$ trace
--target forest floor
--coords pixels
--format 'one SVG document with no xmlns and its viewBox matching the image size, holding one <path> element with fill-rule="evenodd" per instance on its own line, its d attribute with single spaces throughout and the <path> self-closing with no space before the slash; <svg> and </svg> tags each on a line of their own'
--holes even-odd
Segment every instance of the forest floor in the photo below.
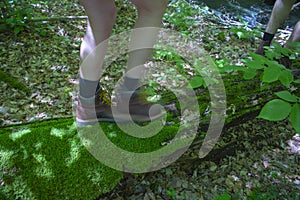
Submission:
<svg viewBox="0 0 300 200">
<path fill-rule="evenodd" d="M 136 177 L 130 176 L 119 183 L 114 190 L 109 193 L 98 198 L 102 200 L 119 199 L 127 199 L 131 200 L 142 199 L 152 199 L 170 200 L 175 199 L 179 200 L 218 199 L 292 199 L 294 200 L 299 199 L 300 178 L 299 163 L 300 165 L 299 154 L 296 152 L 300 145 L 300 139 L 299 135 L 292 136 L 294 132 L 291 126 L 286 122 L 276 123 L 255 119 L 231 128 L 223 132 L 219 142 L 226 141 L 229 137 L 233 138 L 238 137 L 244 148 L 234 150 L 234 154 L 226 156 L 217 162 L 208 161 L 200 161 L 196 158 L 189 160 L 192 149 L 188 150 L 180 159 L 166 168 L 153 172 L 140 175 Z M 268 135 L 268 139 L 264 139 L 259 141 L 252 141 L 246 138 L 248 134 L 259 135 Z M 220 194 L 219 198 L 215 197 Z"/>
<path fill-rule="evenodd" d="M 245 142 L 243 149 L 236 149 L 234 155 L 224 157 L 217 163 L 209 161 L 193 164 L 195 160 L 184 162 L 185 156 L 168 167 L 155 172 L 128 177 L 118 184 L 114 190 L 109 193 L 99 197 L 100 199 L 211 199 L 217 195 L 223 194 L 223 199 L 228 199 L 227 193 L 240 199 L 244 199 L 252 195 L 253 199 L 279 197 L 287 199 L 299 199 L 300 184 L 299 151 L 300 138 L 288 122 L 269 122 L 262 120 L 255 119 L 230 128 L 223 132 L 221 141 L 239 137 L 246 139 L 246 135 L 270 135 L 268 142 L 263 141 Z M 45 119 L 73 117 L 72 104 L 76 93 L 78 68 L 80 62 L 79 53 L 80 43 L 85 31 L 86 20 L 75 20 L 71 22 L 63 19 L 62 23 L 51 21 L 40 25 L 42 29 L 47 29 L 47 34 L 42 36 L 40 29 L 27 30 L 17 35 L 9 33 L 1 33 L 0 69 L 26 85 L 33 92 L 29 95 L 19 89 L 13 88 L 7 83 L 0 84 L 0 90 L 3 96 L 0 100 L 0 127 L 31 122 Z M 210 15 L 199 15 L 197 19 L 197 28 L 193 27 L 192 32 L 193 38 L 199 42 L 212 58 L 221 64 L 225 62 L 240 64 L 244 58 L 249 56 L 248 52 L 255 50 L 259 42 L 257 37 L 252 38 L 240 39 L 232 28 L 233 24 L 223 24 Z M 66 7 L 60 7 L 61 11 L 55 11 L 55 13 L 63 13 L 67 10 L 75 16 L 81 16 L 85 15 L 81 7 L 76 4 L 71 4 Z M 116 23 L 126 27 L 132 27 L 134 16 L 134 12 L 129 17 L 129 21 L 119 17 Z M 282 43 L 291 31 L 283 30 L 276 38 L 277 42 Z M 116 25 L 115 32 L 120 32 L 127 29 Z M 163 26 L 170 28 L 170 24 L 166 22 Z M 121 9 L 133 9 L 125 6 Z M 113 82 L 105 86 L 109 88 Z"/>
<path fill-rule="evenodd" d="M 17 81 L 22 82 L 31 92 L 30 96 L 18 88 L 12 88 L 10 84 L 5 82 L 0 86 L 0 90 L 2 94 L 0 101 L 0 126 L 32 122 L 37 120 L 67 117 L 73 116 L 72 107 L 72 100 L 74 100 L 78 84 L 77 80 L 80 61 L 79 52 L 80 48 L 80 44 L 85 32 L 86 23 L 86 19 L 74 20 L 49 21 L 36 25 L 37 27 L 24 31 L 17 35 L 14 35 L 9 32 L 1 33 L 0 43 L 2 47 L 0 53 L 1 64 L 0 69 L 11 76 Z M 185 26 L 179 29 L 190 32 L 189 36 L 201 46 L 215 60 L 218 65 L 235 64 L 241 64 L 242 60 L 249 57 L 249 52 L 255 50 L 259 43 L 259 38 L 255 37 L 258 33 L 253 31 L 249 38 L 238 38 L 238 32 L 245 34 L 252 31 L 241 28 L 242 23 L 238 22 L 225 22 L 218 21 L 218 18 L 211 14 L 200 13 L 199 16 L 194 16 L 193 24 L 184 24 L 187 20 L 177 26 Z M 114 34 L 130 29 L 133 25 L 135 14 L 134 10 L 128 5 L 120 8 L 120 13 L 128 11 L 125 17 L 118 17 L 113 33 Z M 68 6 L 52 13 L 55 17 L 59 13 L 63 13 L 66 8 L 75 16 L 86 16 L 81 7 L 76 4 L 68 4 Z M 101 86 L 108 91 L 114 86 L 115 82 L 114 78 L 120 74 L 120 68 L 110 70 L 112 78 L 104 77 L 100 80 L 105 82 Z M 283 30 L 276 36 L 276 42 L 283 43 L 291 32 L 288 30 Z M 173 24 L 166 20 L 163 27 L 176 29 Z M 42 31 L 46 31 L 46 35 L 41 34 Z"/>
</svg>

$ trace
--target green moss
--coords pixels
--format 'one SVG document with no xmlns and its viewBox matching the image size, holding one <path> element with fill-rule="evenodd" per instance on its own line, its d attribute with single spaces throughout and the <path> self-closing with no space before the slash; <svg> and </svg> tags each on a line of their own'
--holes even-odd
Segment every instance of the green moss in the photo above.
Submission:
<svg viewBox="0 0 300 200">
<path fill-rule="evenodd" d="M 4 184 L 0 187 L 0 199 L 94 199 L 101 194 L 108 192 L 119 182 L 122 177 L 122 173 L 112 169 L 102 164 L 91 155 L 83 145 L 78 135 L 76 127 L 74 124 L 74 119 L 55 119 L 23 125 L 12 126 L 0 129 L 0 184 Z M 101 127 L 113 143 L 126 150 L 137 152 L 149 152 L 162 147 L 161 143 L 173 138 L 178 129 L 178 125 L 164 127 L 160 133 L 148 139 L 140 139 L 129 136 L 121 131 L 116 124 L 108 123 L 101 123 Z M 112 133 L 116 137 L 111 137 Z"/>
<path fill-rule="evenodd" d="M 55 120 L 2 129 L 0 132 L 0 181 L 2 185 L 0 188 L 0 195 L 1 199 L 94 199 L 100 194 L 110 191 L 122 177 L 122 173 L 105 166 L 91 156 L 82 144 L 77 134 L 76 128 L 73 124 L 73 119 L 64 119 L 61 121 Z"/>
<path fill-rule="evenodd" d="M 124 132 L 120 130 L 116 124 L 112 124 L 107 126 L 108 125 L 104 124 L 102 126 L 104 132 L 107 133 L 108 138 L 110 138 L 112 142 L 121 148 L 131 152 L 142 153 L 152 152 L 152 151 L 160 149 L 162 147 L 161 143 L 170 140 L 174 137 L 177 132 L 178 128 L 178 124 L 177 124 L 173 126 L 165 126 L 160 132 L 149 138 L 137 138 L 124 133 Z M 109 136 L 112 132 L 115 136 Z"/>
</svg>

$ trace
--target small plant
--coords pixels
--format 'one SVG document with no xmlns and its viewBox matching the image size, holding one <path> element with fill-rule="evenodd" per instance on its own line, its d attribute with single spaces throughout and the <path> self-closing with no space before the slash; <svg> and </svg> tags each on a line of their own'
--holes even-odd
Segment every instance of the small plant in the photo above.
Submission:
<svg viewBox="0 0 300 200">
<path fill-rule="evenodd" d="M 252 29 L 246 26 L 245 27 L 241 26 L 234 26 L 230 28 L 230 32 L 233 36 L 234 35 L 240 39 L 250 39 L 260 35 L 260 31 L 256 29 Z"/>
<path fill-rule="evenodd" d="M 250 28 L 248 22 L 247 22 L 240 17 L 238 17 L 239 21 L 240 21 L 241 25 L 236 26 L 232 26 L 230 29 L 230 33 L 233 35 L 234 35 L 240 39 L 254 39 L 256 37 L 260 37 L 261 32 L 262 31 L 256 28 Z"/>
<path fill-rule="evenodd" d="M 262 109 L 258 117 L 259 118 L 261 118 L 272 121 L 278 121 L 286 119 L 289 116 L 291 123 L 297 132 L 300 132 L 300 98 L 286 90 L 279 92 L 275 93 L 275 95 L 280 98 L 272 100 L 266 104 L 265 105 Z"/>
<path fill-rule="evenodd" d="M 172 27 L 171 28 L 176 30 L 183 34 L 187 35 L 191 34 L 191 29 L 192 31 L 193 27 L 197 26 L 197 20 L 195 20 L 196 17 L 200 15 L 200 13 L 204 14 L 208 14 L 208 7 L 200 7 L 196 4 L 192 5 L 186 1 L 184 0 L 173 0 L 169 5 L 166 13 L 164 16 L 164 22 L 168 24 Z"/>
<path fill-rule="evenodd" d="M 298 58 L 300 48 L 296 48 L 293 50 L 287 49 L 275 44 L 275 45 L 269 48 L 266 48 L 266 57 L 254 53 L 250 53 L 251 57 L 245 61 L 246 68 L 244 68 L 244 79 L 254 79 L 259 73 L 259 77 L 263 85 L 267 85 L 279 81 L 286 89 L 282 91 L 274 93 L 278 97 L 272 100 L 265 104 L 257 118 L 261 118 L 272 121 L 278 121 L 283 120 L 289 117 L 291 123 L 294 129 L 298 132 L 300 132 L 300 99 L 299 94 L 296 93 L 299 87 L 300 79 L 295 80 L 291 69 L 287 69 L 284 65 L 279 64 L 277 60 L 284 56 L 296 62 L 297 56 Z M 299 44 L 294 44 L 293 47 L 299 47 Z"/>
<path fill-rule="evenodd" d="M 27 2 L 23 0 L 7 0 L 9 1 L 4 1 L 0 2 L 0 30 L 11 29 L 13 30 L 15 34 L 17 34 L 24 30 L 27 25 L 29 20 L 32 18 L 33 12 L 33 6 Z"/>
<path fill-rule="evenodd" d="M 168 196 L 172 198 L 174 200 L 176 200 L 176 191 L 173 189 L 168 189 L 166 192 Z"/>
<path fill-rule="evenodd" d="M 299 192 L 294 191 L 290 191 L 280 192 L 279 186 L 273 186 L 269 188 L 268 187 L 267 191 L 262 191 L 262 189 L 257 189 L 253 190 L 247 198 L 249 200 L 264 200 L 281 199 L 299 199 Z"/>
<path fill-rule="evenodd" d="M 212 77 L 210 70 L 211 65 L 204 66 L 203 62 L 201 59 L 195 58 L 192 64 L 187 61 L 173 50 L 171 49 L 167 49 L 169 50 L 158 50 L 154 52 L 154 58 L 158 60 L 162 60 L 171 63 L 176 67 L 176 72 L 174 69 L 170 68 L 169 72 L 173 72 L 172 73 L 174 77 L 171 77 L 175 80 L 180 79 L 182 75 L 189 79 L 189 85 L 194 89 L 198 88 L 202 86 L 206 88 L 208 84 L 214 84 L 218 82 L 215 78 Z M 214 63 L 212 60 L 210 64 Z M 180 75 L 177 74 L 179 73 Z"/>
</svg>

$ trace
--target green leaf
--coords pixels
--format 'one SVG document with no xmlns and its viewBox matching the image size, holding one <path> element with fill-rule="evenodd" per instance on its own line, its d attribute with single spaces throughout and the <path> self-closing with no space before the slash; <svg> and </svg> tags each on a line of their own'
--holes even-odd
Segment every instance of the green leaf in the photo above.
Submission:
<svg viewBox="0 0 300 200">
<path fill-rule="evenodd" d="M 266 63 L 269 68 L 281 70 L 287 70 L 285 66 L 278 63 L 277 61 L 273 60 L 266 60 Z"/>
<path fill-rule="evenodd" d="M 244 79 L 248 80 L 251 79 L 252 79 L 256 76 L 257 72 L 255 69 L 249 68 L 247 70 L 246 68 L 244 75 L 243 74 Z"/>
<path fill-rule="evenodd" d="M 155 89 L 150 87 L 147 87 L 145 90 L 145 91 L 149 96 L 152 95 L 156 95 Z"/>
<path fill-rule="evenodd" d="M 243 66 L 231 65 L 227 65 L 223 67 L 229 69 L 227 70 L 240 71 L 244 71 L 247 69 Z"/>
<path fill-rule="evenodd" d="M 259 65 L 263 65 L 262 66 L 269 60 L 267 59 L 263 56 L 255 53 L 253 52 L 249 52 L 250 55 L 254 61 L 255 62 Z"/>
<path fill-rule="evenodd" d="M 280 57 L 285 56 L 287 56 L 288 57 L 291 52 L 291 50 L 287 48 L 285 48 L 279 44 L 275 43 L 273 44 L 275 48 L 276 53 L 277 51 L 279 55 L 280 53 Z"/>
<path fill-rule="evenodd" d="M 279 99 L 275 99 L 265 104 L 260 113 L 258 117 L 258 118 L 262 118 L 271 121 L 279 121 L 284 119 L 289 115 L 291 110 L 291 106 L 290 103 L 287 102 Z"/>
<path fill-rule="evenodd" d="M 16 26 L 14 29 L 14 33 L 17 34 L 24 30 L 24 27 L 22 26 Z"/>
<path fill-rule="evenodd" d="M 281 71 L 278 78 L 281 83 L 286 87 L 289 87 L 292 82 L 293 82 L 294 78 L 294 77 L 291 70 L 284 70 L 282 71 Z"/>
<path fill-rule="evenodd" d="M 290 48 L 291 47 L 294 49 L 300 49 L 300 43 L 298 42 L 292 42 L 288 44 Z"/>
<path fill-rule="evenodd" d="M 251 60 L 249 61 L 247 61 L 246 65 L 251 68 L 256 69 L 261 69 L 265 68 L 264 65 L 264 63 L 259 62 Z"/>
<path fill-rule="evenodd" d="M 239 31 L 236 33 L 239 39 L 245 38 L 244 37 L 244 33 L 240 31 Z"/>
<path fill-rule="evenodd" d="M 300 132 L 300 104 L 296 104 L 292 107 L 290 115 L 290 120 L 293 127 L 299 134 Z"/>
<path fill-rule="evenodd" d="M 262 80 L 264 82 L 269 83 L 277 81 L 279 77 L 280 71 L 280 69 L 275 67 L 269 67 L 265 69 L 263 73 Z"/>
<path fill-rule="evenodd" d="M 245 71 L 247 68 L 245 66 L 231 65 L 224 65 L 223 67 L 219 67 L 219 71 L 222 75 L 222 73 L 226 73 L 234 71 Z"/>
<path fill-rule="evenodd" d="M 297 102 L 297 100 L 298 100 L 296 96 L 291 94 L 289 91 L 280 91 L 282 92 L 278 92 L 274 94 L 276 95 L 280 98 L 286 101 L 291 102 Z"/>
<path fill-rule="evenodd" d="M 195 76 L 197 77 L 193 77 L 190 81 L 189 84 L 190 84 L 192 88 L 197 88 L 203 85 L 204 81 L 202 77 L 198 76 Z"/>
<path fill-rule="evenodd" d="M 47 36 L 47 32 L 43 29 L 40 30 L 40 35 L 44 37 Z"/>
<path fill-rule="evenodd" d="M 300 83 L 300 79 L 296 79 L 298 80 L 294 80 L 293 82 L 299 84 Z"/>
</svg>

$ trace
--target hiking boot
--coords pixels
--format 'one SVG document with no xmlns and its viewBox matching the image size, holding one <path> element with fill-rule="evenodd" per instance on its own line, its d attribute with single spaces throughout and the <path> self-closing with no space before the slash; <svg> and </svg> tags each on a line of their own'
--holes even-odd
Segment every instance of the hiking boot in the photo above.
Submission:
<svg viewBox="0 0 300 200">
<path fill-rule="evenodd" d="M 99 97 L 101 91 L 99 90 L 94 96 L 90 98 L 86 98 L 79 95 L 78 96 L 78 102 L 76 108 L 76 122 L 78 126 L 82 126 L 93 125 L 100 121 L 105 122 L 114 122 L 114 119 L 111 112 L 111 107 L 107 104 L 102 102 Z"/>
<path fill-rule="evenodd" d="M 264 51 L 265 51 L 264 47 L 266 46 L 270 46 L 271 42 L 272 41 L 266 41 L 262 40 L 259 46 L 255 52 L 256 54 L 265 55 Z"/>
<path fill-rule="evenodd" d="M 78 126 L 83 126 L 94 125 L 98 122 L 124 122 L 132 120 L 139 122 L 146 122 L 155 120 L 164 115 L 159 106 L 153 106 L 154 104 L 147 102 L 146 98 L 141 95 L 141 93 L 133 92 L 123 92 L 118 95 L 116 106 L 114 105 L 115 115 L 113 115 L 111 106 L 107 104 L 102 102 L 99 97 L 101 91 L 98 91 L 94 97 L 89 98 L 85 98 L 79 95 L 78 102 L 76 109 L 76 122 Z M 129 101 L 129 110 L 127 105 Z"/>
<path fill-rule="evenodd" d="M 119 117 L 120 118 L 132 118 L 133 121 L 140 122 L 147 122 L 155 120 L 163 116 L 164 112 L 162 110 L 160 105 L 148 102 L 146 99 L 145 95 L 138 91 L 121 91 L 115 96 L 117 96 L 116 101 L 116 105 L 115 109 L 116 113 Z"/>
</svg>

